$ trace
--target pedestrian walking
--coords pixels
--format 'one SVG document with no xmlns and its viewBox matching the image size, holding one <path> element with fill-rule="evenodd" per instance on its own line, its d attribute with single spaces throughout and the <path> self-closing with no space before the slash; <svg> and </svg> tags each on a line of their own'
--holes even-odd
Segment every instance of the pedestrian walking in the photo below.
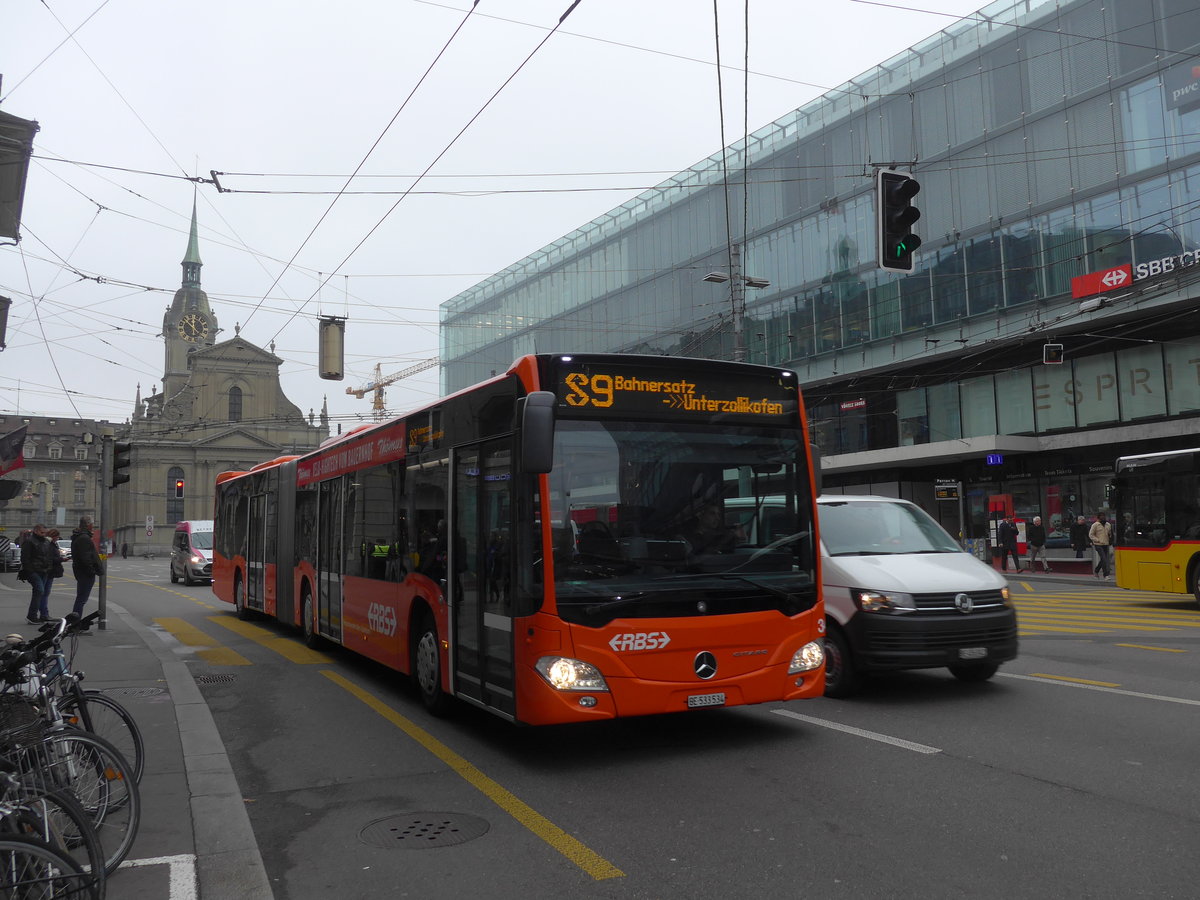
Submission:
<svg viewBox="0 0 1200 900">
<path fill-rule="evenodd" d="M 1089 539 L 1097 554 L 1097 558 L 1094 571 L 1097 577 L 1106 579 L 1111 576 L 1111 561 L 1112 525 L 1107 521 L 1106 513 L 1101 511 L 1089 530 Z"/>
<path fill-rule="evenodd" d="M 31 598 L 27 614 L 27 623 L 32 624 L 39 624 L 49 619 L 48 598 L 56 562 L 61 567 L 58 549 L 48 538 L 45 524 L 34 524 L 31 534 L 22 542 L 21 563 L 17 579 L 28 582 L 31 588 Z"/>
<path fill-rule="evenodd" d="M 1001 552 L 1001 569 L 1007 572 L 1007 561 L 1011 554 L 1015 571 L 1019 573 L 1021 569 L 1020 559 L 1018 553 L 1018 530 L 1014 521 L 1009 517 L 1004 517 L 997 527 L 997 538 Z"/>
<path fill-rule="evenodd" d="M 1040 558 L 1045 572 L 1051 572 L 1045 552 L 1046 536 L 1046 531 L 1040 516 L 1035 516 L 1031 524 L 1027 529 L 1026 534 L 1029 551 L 1028 568 L 1031 570 L 1035 569 L 1036 561 Z"/>
<path fill-rule="evenodd" d="M 1090 547 L 1089 528 L 1083 515 L 1079 515 L 1074 523 L 1070 526 L 1070 538 L 1071 546 L 1075 551 L 1075 555 L 1076 559 L 1082 559 L 1085 553 Z"/>
<path fill-rule="evenodd" d="M 73 573 L 77 584 L 75 601 L 72 612 L 81 617 L 96 578 L 103 573 L 103 565 L 93 539 L 93 519 L 89 516 L 82 516 L 79 522 L 79 526 L 72 534 L 71 544 Z M 79 633 L 88 633 L 89 628 L 82 628 Z"/>
<path fill-rule="evenodd" d="M 121 549 L 121 554 L 123 559 L 128 558 L 128 552 L 129 548 L 127 543 L 123 543 Z"/>
</svg>

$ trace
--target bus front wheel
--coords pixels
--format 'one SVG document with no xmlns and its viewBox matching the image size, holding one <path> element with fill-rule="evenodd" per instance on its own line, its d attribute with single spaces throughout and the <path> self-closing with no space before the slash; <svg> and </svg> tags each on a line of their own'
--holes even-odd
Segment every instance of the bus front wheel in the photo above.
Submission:
<svg viewBox="0 0 1200 900">
<path fill-rule="evenodd" d="M 413 680 L 424 706 L 435 715 L 441 716 L 447 712 L 449 705 L 449 698 L 442 689 L 441 681 L 439 643 L 436 625 L 430 612 L 424 612 L 414 633 L 412 651 L 412 668 Z"/>
</svg>

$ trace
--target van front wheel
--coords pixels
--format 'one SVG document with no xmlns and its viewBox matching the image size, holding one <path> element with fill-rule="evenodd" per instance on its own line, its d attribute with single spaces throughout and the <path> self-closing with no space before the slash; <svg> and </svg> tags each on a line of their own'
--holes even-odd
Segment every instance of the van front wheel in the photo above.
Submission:
<svg viewBox="0 0 1200 900">
<path fill-rule="evenodd" d="M 862 677 L 857 671 L 845 637 L 839 628 L 831 624 L 825 639 L 826 673 L 825 696 L 836 698 L 848 697 L 856 693 L 861 685 Z"/>
<path fill-rule="evenodd" d="M 981 663 L 983 664 L 960 665 L 950 666 L 949 671 L 959 680 L 974 683 L 987 681 L 995 675 L 999 667 L 999 663 Z"/>
</svg>

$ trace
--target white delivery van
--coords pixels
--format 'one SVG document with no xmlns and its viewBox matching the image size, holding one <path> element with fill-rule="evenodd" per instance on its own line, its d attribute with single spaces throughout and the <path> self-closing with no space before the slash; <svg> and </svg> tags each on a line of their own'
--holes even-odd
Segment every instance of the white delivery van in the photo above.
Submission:
<svg viewBox="0 0 1200 900">
<path fill-rule="evenodd" d="M 170 582 L 176 584 L 181 578 L 186 585 L 192 585 L 199 581 L 212 582 L 213 544 L 214 520 L 190 520 L 177 523 L 172 545 L 170 560 Z"/>
<path fill-rule="evenodd" d="M 1000 664 L 1017 656 L 1016 617 L 1005 578 L 966 551 L 929 515 L 909 501 L 879 496 L 825 495 L 818 498 L 822 589 L 826 615 L 826 695 L 839 698 L 852 694 L 868 674 L 891 670 L 946 667 L 961 681 L 984 681 L 994 676 Z M 739 500 L 737 508 L 727 508 L 727 521 L 758 538 L 770 540 L 773 509 L 780 509 L 782 497 Z"/>
</svg>

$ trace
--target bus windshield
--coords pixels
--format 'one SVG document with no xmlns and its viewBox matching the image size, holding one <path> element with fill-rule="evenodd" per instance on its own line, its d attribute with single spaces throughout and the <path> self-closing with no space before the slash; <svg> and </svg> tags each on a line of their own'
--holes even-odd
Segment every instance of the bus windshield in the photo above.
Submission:
<svg viewBox="0 0 1200 900">
<path fill-rule="evenodd" d="M 759 427 L 560 420 L 556 429 L 554 467 L 549 476 L 555 588 L 559 614 L 566 620 L 595 626 L 619 617 L 687 616 L 779 609 L 790 616 L 815 604 L 815 557 L 808 480 L 801 432 Z M 772 498 L 770 528 L 750 529 L 745 526 L 768 495 Z"/>
</svg>

